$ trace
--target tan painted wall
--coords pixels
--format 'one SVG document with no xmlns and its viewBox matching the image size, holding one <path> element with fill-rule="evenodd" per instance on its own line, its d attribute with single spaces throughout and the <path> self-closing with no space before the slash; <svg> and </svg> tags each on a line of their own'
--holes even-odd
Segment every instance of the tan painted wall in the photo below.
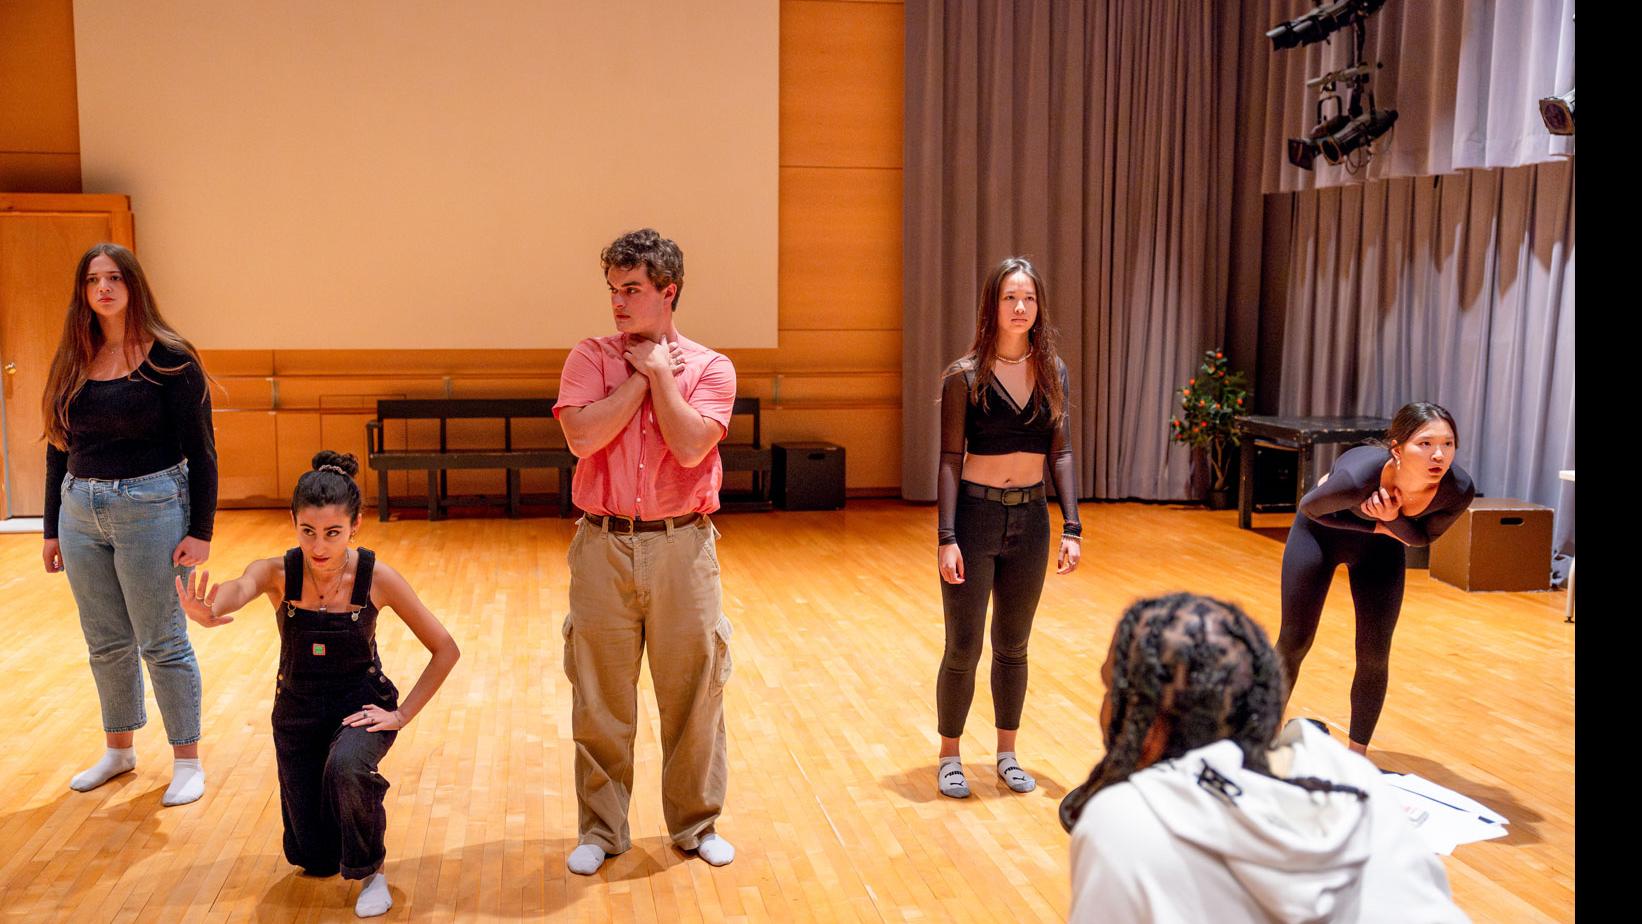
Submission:
<svg viewBox="0 0 1642 924">
<path fill-rule="evenodd" d="M 901 220 L 903 76 L 903 11 L 900 3 L 845 0 L 782 0 L 780 11 L 780 213 L 778 295 L 779 347 L 727 350 L 740 370 L 741 392 L 765 400 L 765 440 L 830 440 L 847 447 L 847 484 L 852 494 L 896 494 L 900 470 Z M 208 350 L 206 363 L 228 390 L 216 396 L 225 498 L 250 503 L 278 502 L 318 448 L 363 449 L 363 424 L 378 397 L 551 393 L 565 352 L 556 350 L 442 350 L 378 351 L 362 350 Z M 545 490 L 552 476 L 534 476 L 526 490 Z M 0 33 L 0 59 L 5 59 L 13 32 Z M 419 487 L 407 478 L 394 491 L 414 495 Z M 497 487 L 480 476 L 479 489 Z M 140 246 L 143 215 L 136 216 Z"/>
</svg>

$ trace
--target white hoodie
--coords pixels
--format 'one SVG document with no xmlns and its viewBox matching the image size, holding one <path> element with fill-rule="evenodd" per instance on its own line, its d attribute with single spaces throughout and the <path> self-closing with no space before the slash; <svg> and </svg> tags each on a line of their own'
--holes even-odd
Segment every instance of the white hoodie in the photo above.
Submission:
<svg viewBox="0 0 1642 924">
<path fill-rule="evenodd" d="M 1315 793 L 1242 767 L 1242 751 L 1232 741 L 1220 741 L 1137 772 L 1126 781 L 1104 789 L 1088 802 L 1072 833 L 1072 922 L 1394 922 L 1400 924 L 1468 921 L 1452 901 L 1442 862 L 1421 841 L 1376 767 L 1305 720 L 1292 720 L 1277 738 L 1273 761 L 1286 748 L 1293 761 L 1284 776 L 1314 777 L 1368 792 L 1366 802 L 1349 793 Z"/>
</svg>

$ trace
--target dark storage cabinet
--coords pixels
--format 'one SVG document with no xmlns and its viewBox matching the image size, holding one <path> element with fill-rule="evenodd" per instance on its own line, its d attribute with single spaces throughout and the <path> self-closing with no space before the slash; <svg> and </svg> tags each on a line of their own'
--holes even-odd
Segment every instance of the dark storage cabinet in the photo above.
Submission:
<svg viewBox="0 0 1642 924">
<path fill-rule="evenodd" d="M 774 503 L 778 508 L 790 510 L 815 510 L 842 509 L 845 501 L 845 451 L 843 447 L 826 442 L 779 442 L 773 444 L 773 463 Z"/>
</svg>

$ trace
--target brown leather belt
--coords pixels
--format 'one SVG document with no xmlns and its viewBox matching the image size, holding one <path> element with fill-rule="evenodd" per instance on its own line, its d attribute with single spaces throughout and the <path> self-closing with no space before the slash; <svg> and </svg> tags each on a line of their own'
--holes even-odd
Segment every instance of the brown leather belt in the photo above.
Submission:
<svg viewBox="0 0 1642 924">
<path fill-rule="evenodd" d="M 963 488 L 966 495 L 1002 503 L 1006 506 L 1014 506 L 1044 500 L 1046 496 L 1046 487 L 1041 483 L 1025 488 L 1003 488 L 982 485 L 964 481 Z"/>
<path fill-rule="evenodd" d="M 584 515 L 585 520 L 592 526 L 602 528 L 608 523 L 610 531 L 626 533 L 667 530 L 668 519 L 645 520 L 619 515 L 607 516 L 589 513 Z M 702 515 L 698 511 L 671 518 L 673 528 L 681 528 L 696 522 Z"/>
</svg>

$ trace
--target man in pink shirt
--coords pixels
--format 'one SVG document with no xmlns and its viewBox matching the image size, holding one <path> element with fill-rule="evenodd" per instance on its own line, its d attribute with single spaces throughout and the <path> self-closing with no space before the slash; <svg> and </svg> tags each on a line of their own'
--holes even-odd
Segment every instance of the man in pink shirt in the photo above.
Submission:
<svg viewBox="0 0 1642 924">
<path fill-rule="evenodd" d="M 729 622 L 722 612 L 715 529 L 708 515 L 718 509 L 722 470 L 717 445 L 727 432 L 735 396 L 735 370 L 728 358 L 679 335 L 673 319 L 684 278 L 680 247 L 649 228 L 621 236 L 601 253 L 617 334 L 582 340 L 566 359 L 554 412 L 578 461 L 572 497 L 584 514 L 569 549 L 570 611 L 563 625 L 565 670 L 572 684 L 579 838 L 566 863 L 571 872 L 591 876 L 608 857 L 631 847 L 627 815 L 632 782 L 638 670 L 647 645 L 661 726 L 663 757 L 662 797 L 665 819 L 674 845 L 720 867 L 734 860 L 734 847 L 714 831 L 727 787 L 727 756 L 721 697 L 731 670 Z"/>
</svg>

